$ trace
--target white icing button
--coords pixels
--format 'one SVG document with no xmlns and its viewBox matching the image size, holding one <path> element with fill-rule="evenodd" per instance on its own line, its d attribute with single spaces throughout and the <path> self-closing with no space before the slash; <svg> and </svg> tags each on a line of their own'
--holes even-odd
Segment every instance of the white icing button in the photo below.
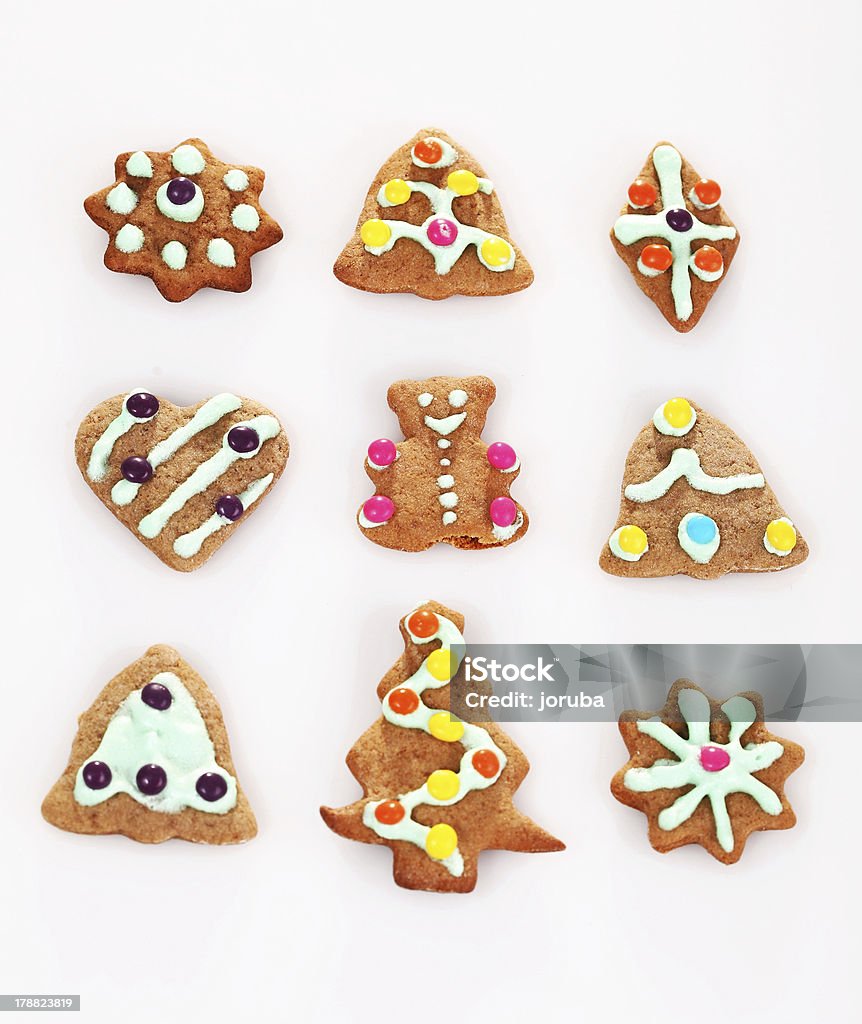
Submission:
<svg viewBox="0 0 862 1024">
<path fill-rule="evenodd" d="M 442 519 L 443 525 L 450 525 L 457 520 L 457 514 L 452 511 L 447 511 L 443 513 Z"/>
<path fill-rule="evenodd" d="M 454 476 L 447 474 L 437 477 L 437 485 L 442 489 L 450 489 L 454 484 Z"/>
<path fill-rule="evenodd" d="M 239 204 L 231 211 L 231 220 L 234 226 L 239 230 L 250 232 L 256 230 L 260 223 L 260 217 L 258 211 L 252 206 L 248 204 Z"/>
<path fill-rule="evenodd" d="M 189 144 L 180 145 L 172 154 L 171 159 L 172 164 L 176 171 L 183 175 L 196 174 L 200 173 L 205 168 L 205 162 L 203 156 L 197 148 Z"/>
<path fill-rule="evenodd" d="M 452 442 L 444 438 L 440 438 L 437 442 L 438 447 L 442 449 L 450 448 Z"/>
<path fill-rule="evenodd" d="M 115 237 L 115 244 L 116 248 L 125 253 L 132 253 L 140 251 L 143 247 L 144 243 L 144 233 L 137 225 L 125 224 L 120 230 Z"/>
<path fill-rule="evenodd" d="M 174 270 L 183 270 L 186 264 L 188 252 L 187 248 L 178 241 L 174 240 L 169 242 L 162 248 L 161 257 L 164 263 L 170 268 Z"/>
<path fill-rule="evenodd" d="M 152 163 L 148 155 L 144 151 L 139 151 L 132 154 L 128 159 L 126 165 L 126 172 L 134 177 L 149 178 L 153 177 L 153 170 Z"/>
<path fill-rule="evenodd" d="M 468 396 L 464 390 L 460 389 L 456 389 L 451 391 L 448 398 L 450 406 L 457 408 L 463 407 L 466 404 Z"/>
<path fill-rule="evenodd" d="M 440 461 L 440 465 L 443 466 L 450 466 L 452 461 L 447 458 L 441 458 Z"/>
<path fill-rule="evenodd" d="M 117 214 L 123 215 L 127 215 L 134 211 L 138 201 L 136 193 L 132 190 L 124 183 L 120 182 L 113 188 L 108 193 L 106 197 L 106 204 L 111 211 Z"/>
<path fill-rule="evenodd" d="M 458 495 L 454 492 L 446 492 L 448 493 L 441 494 L 438 499 L 440 503 L 444 508 L 451 509 L 455 507 L 458 503 Z"/>
<path fill-rule="evenodd" d="M 417 400 L 419 405 L 424 408 L 430 405 L 433 400 L 433 396 L 429 393 L 424 393 L 419 395 Z"/>
<path fill-rule="evenodd" d="M 157 190 L 155 199 L 157 207 L 162 214 L 172 220 L 182 223 L 191 223 L 196 221 L 200 216 L 204 208 L 204 196 L 202 190 L 195 183 L 195 194 L 188 203 L 177 205 L 172 203 L 167 193 L 170 182 L 165 182 Z"/>
<path fill-rule="evenodd" d="M 208 243 L 207 252 L 207 257 L 210 262 L 217 266 L 221 267 L 232 268 L 236 266 L 235 252 L 233 246 L 226 240 L 222 238 L 215 238 Z"/>
<path fill-rule="evenodd" d="M 243 171 L 239 169 L 230 169 L 224 176 L 223 180 L 226 186 L 232 191 L 245 191 L 249 186 L 249 180 L 247 174 Z"/>
</svg>

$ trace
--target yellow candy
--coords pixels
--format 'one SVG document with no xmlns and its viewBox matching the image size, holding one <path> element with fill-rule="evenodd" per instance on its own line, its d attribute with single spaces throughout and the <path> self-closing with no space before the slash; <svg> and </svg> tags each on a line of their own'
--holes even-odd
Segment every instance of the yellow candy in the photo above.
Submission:
<svg viewBox="0 0 862 1024">
<path fill-rule="evenodd" d="M 460 788 L 459 776 L 451 770 L 440 769 L 433 772 L 427 780 L 427 787 L 429 792 L 434 799 L 444 801 L 452 799 L 458 792 Z"/>
<path fill-rule="evenodd" d="M 363 243 L 371 248 L 382 247 L 388 242 L 391 236 L 391 231 L 385 221 L 378 219 L 372 219 L 364 223 L 360 231 L 360 236 Z"/>
<path fill-rule="evenodd" d="M 456 849 L 458 840 L 456 830 L 446 823 L 440 823 L 431 827 L 425 841 L 425 848 L 429 856 L 437 860 L 442 860 L 450 856 Z"/>
<path fill-rule="evenodd" d="M 454 653 L 450 650 L 440 648 L 429 655 L 425 663 L 428 671 L 436 680 L 443 682 L 449 682 L 454 675 L 457 669 L 457 659 Z"/>
<path fill-rule="evenodd" d="M 690 404 L 685 398 L 674 398 L 665 403 L 663 410 L 664 417 L 671 426 L 678 429 L 687 426 L 691 420 L 692 416 L 692 409 Z"/>
<path fill-rule="evenodd" d="M 400 205 L 407 202 L 412 195 L 412 191 L 409 185 L 403 179 L 397 178 L 389 181 L 384 188 L 384 194 L 387 201 L 394 205 Z"/>
<path fill-rule="evenodd" d="M 775 520 L 770 522 L 766 530 L 766 537 L 770 545 L 777 550 L 783 552 L 791 552 L 797 543 L 797 535 L 794 527 L 789 523 L 783 520 Z"/>
<path fill-rule="evenodd" d="M 428 723 L 429 732 L 434 737 L 445 742 L 459 742 L 464 733 L 464 726 L 461 721 L 453 717 L 447 712 L 438 712 L 431 717 Z"/>
<path fill-rule="evenodd" d="M 633 525 L 627 525 L 621 529 L 618 538 L 618 542 L 620 549 L 628 554 L 636 555 L 640 555 L 647 549 L 648 543 L 647 535 L 644 530 L 637 526 Z"/>
<path fill-rule="evenodd" d="M 478 190 L 479 185 L 477 176 L 473 172 L 466 170 L 455 170 L 448 175 L 447 181 L 448 187 L 459 195 L 464 196 L 475 194 Z"/>
<path fill-rule="evenodd" d="M 494 238 L 489 238 L 484 241 L 481 246 L 481 255 L 486 264 L 492 267 L 502 266 L 506 264 L 511 260 L 512 252 L 510 245 L 504 239 Z"/>
</svg>

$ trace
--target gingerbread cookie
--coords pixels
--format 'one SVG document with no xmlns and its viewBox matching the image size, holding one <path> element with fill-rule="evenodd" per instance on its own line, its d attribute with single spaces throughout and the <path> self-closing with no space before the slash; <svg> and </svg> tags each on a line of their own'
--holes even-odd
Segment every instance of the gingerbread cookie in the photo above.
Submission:
<svg viewBox="0 0 862 1024">
<path fill-rule="evenodd" d="M 479 853 L 485 849 L 503 849 L 519 852 L 547 852 L 565 849 L 563 844 L 514 808 L 513 797 L 530 768 L 526 758 L 510 738 L 494 723 L 482 727 L 462 721 L 450 713 L 450 684 L 464 655 L 463 616 L 430 600 L 400 621 L 405 651 L 383 678 L 376 689 L 382 704 L 382 717 L 364 733 L 348 754 L 347 765 L 363 789 L 363 799 L 340 809 L 320 808 L 325 823 L 338 834 L 362 842 L 389 846 L 393 852 L 394 879 L 401 887 L 439 892 L 470 892 L 476 885 Z"/>
<path fill-rule="evenodd" d="M 421 130 L 383 165 L 369 190 L 355 232 L 334 265 L 334 273 L 343 283 L 372 293 L 410 292 L 428 299 L 443 299 L 458 294 L 473 296 L 506 294 L 526 288 L 533 280 L 532 269 L 510 236 L 495 188 L 475 159 L 439 128 Z"/>
<path fill-rule="evenodd" d="M 67 831 L 93 835 L 120 834 L 143 843 L 158 843 L 174 837 L 212 845 L 245 842 L 257 834 L 256 820 L 237 780 L 221 710 L 203 679 L 170 646 L 156 645 L 112 679 L 80 719 L 67 768 L 45 798 L 41 812 L 48 822 Z"/>
<path fill-rule="evenodd" d="M 84 479 L 108 509 L 169 567 L 188 572 L 200 566 L 226 541 L 239 523 L 245 521 L 282 473 L 289 454 L 289 442 L 278 420 L 262 404 L 225 392 L 191 407 L 179 407 L 148 392 L 135 391 L 105 400 L 85 417 L 78 431 L 75 444 L 76 459 Z"/>
<path fill-rule="evenodd" d="M 720 206 L 721 189 L 714 180 L 702 178 L 671 144 L 662 141 L 652 150 L 639 176 L 629 187 L 627 201 L 610 234 L 613 245 L 632 273 L 639 287 L 656 305 L 676 331 L 687 332 L 695 326 L 730 265 L 740 242 L 738 231 Z"/>
<path fill-rule="evenodd" d="M 803 747 L 769 733 L 764 723 L 762 700 L 758 693 L 740 693 L 723 702 L 712 700 L 690 680 L 675 681 L 664 709 L 657 713 L 629 711 L 620 716 L 619 727 L 631 759 L 613 778 L 610 789 L 618 800 L 647 814 L 650 843 L 661 853 L 696 842 L 724 864 L 735 863 L 742 855 L 745 843 L 752 831 L 792 828 L 797 819 L 783 791 L 785 779 L 804 762 Z"/>
<path fill-rule="evenodd" d="M 377 491 L 359 507 L 357 522 L 365 536 L 382 546 L 407 551 L 422 551 L 441 541 L 461 548 L 478 549 L 504 546 L 522 537 L 529 525 L 525 510 L 509 496 L 509 489 L 520 471 L 520 462 L 512 446 L 500 441 L 488 446 L 480 439 L 487 413 L 497 393 L 492 380 L 483 376 L 463 378 L 442 376 L 419 381 L 402 380 L 390 385 L 387 402 L 397 416 L 405 439 L 398 444 L 388 439 L 378 439 L 369 446 L 365 468 Z"/>
<path fill-rule="evenodd" d="M 115 183 L 86 198 L 84 208 L 91 219 L 111 236 L 103 262 L 112 271 L 150 276 L 164 298 L 180 302 L 206 286 L 239 293 L 251 287 L 251 256 L 281 240 L 283 231 L 259 204 L 264 183 L 264 172 L 258 168 L 219 161 L 200 139 L 191 138 L 167 152 L 138 152 L 120 154 L 115 163 Z"/>
<path fill-rule="evenodd" d="M 774 571 L 797 565 L 807 558 L 808 546 L 780 505 L 750 450 L 726 425 L 684 398 L 674 398 L 660 406 L 632 445 L 625 466 L 618 522 L 601 554 L 599 563 L 606 572 L 620 576 L 653 577 L 680 574 L 710 580 L 729 572 L 755 572 Z"/>
</svg>

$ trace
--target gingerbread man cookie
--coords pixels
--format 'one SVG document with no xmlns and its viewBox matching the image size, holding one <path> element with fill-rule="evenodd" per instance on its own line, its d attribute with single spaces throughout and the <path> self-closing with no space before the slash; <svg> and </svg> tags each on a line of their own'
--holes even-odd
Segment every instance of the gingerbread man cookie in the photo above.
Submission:
<svg viewBox="0 0 862 1024">
<path fill-rule="evenodd" d="M 521 466 L 514 449 L 504 441 L 486 445 L 481 438 L 486 416 L 497 392 L 491 379 L 482 376 L 464 378 L 441 376 L 419 381 L 403 380 L 392 384 L 388 391 L 388 404 L 397 416 L 406 440 L 399 443 L 381 437 L 369 446 L 365 469 L 377 492 L 358 509 L 357 522 L 365 536 L 382 546 L 407 551 L 422 551 L 441 541 L 461 548 L 478 549 L 504 546 L 522 537 L 529 525 L 525 510 L 509 496 L 509 490 Z"/>
</svg>

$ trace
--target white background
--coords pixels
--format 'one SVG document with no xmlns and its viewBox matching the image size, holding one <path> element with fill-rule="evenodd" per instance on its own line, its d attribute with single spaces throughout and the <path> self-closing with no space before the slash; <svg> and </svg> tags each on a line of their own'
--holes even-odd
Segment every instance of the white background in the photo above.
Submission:
<svg viewBox="0 0 862 1024">
<path fill-rule="evenodd" d="M 794 831 L 753 836 L 741 863 L 728 869 L 693 846 L 662 858 L 648 846 L 644 818 L 612 800 L 607 782 L 626 756 L 614 725 L 512 725 L 533 766 L 518 803 L 570 846 L 562 855 L 483 854 L 475 893 L 448 897 L 402 891 L 391 882 L 388 851 L 340 840 L 321 824 L 317 805 L 347 803 L 359 794 L 342 757 L 378 713 L 375 684 L 401 651 L 397 619 L 432 595 L 467 615 L 467 642 L 825 642 L 858 638 L 858 275 L 859 257 L 858 4 L 843 2 L 606 3 L 294 4 L 184 1 L 176 4 L 17 4 L 5 13 L 0 71 L 4 92 L 3 183 L 4 490 L 6 629 L 0 748 L 3 860 L 0 882 L 0 992 L 81 992 L 86 1022 L 281 1020 L 644 1020 L 753 1021 L 781 1006 L 786 1020 L 845 1019 L 860 909 L 855 798 L 860 726 L 787 725 L 778 730 L 807 746 L 808 761 L 787 787 L 801 823 Z M 110 677 L 155 642 L 171 642 L 203 674 L 222 703 L 239 773 L 259 818 L 260 837 L 241 849 L 65 835 L 41 821 L 39 802 L 64 766 L 78 715 Z M 188 576 L 169 571 L 102 508 L 80 478 L 71 449 L 77 423 L 96 402 L 137 385 L 185 405 L 224 389 L 257 397 L 279 413 L 293 444 L 286 475 L 258 513 L 205 567 Z M 596 557 L 615 521 L 623 463 L 631 440 L 664 398 L 688 394 L 741 433 L 813 551 L 804 567 L 770 575 L 626 582 L 600 573 Z M 499 387 L 485 437 L 513 442 L 525 466 L 514 492 L 533 520 L 526 539 L 502 551 L 395 553 L 366 542 L 352 520 L 369 489 L 362 458 L 371 438 L 398 435 L 384 392 L 400 376 L 488 373 Z M 476 155 L 497 185 L 512 233 L 534 265 L 536 284 L 515 297 L 430 303 L 408 296 L 371 296 L 343 287 L 330 273 L 380 163 L 421 126 L 443 126 Z M 285 241 L 254 260 L 254 289 L 243 295 L 205 291 L 178 306 L 163 301 L 149 280 L 108 273 L 101 264 L 106 238 L 82 212 L 83 197 L 111 182 L 117 152 L 168 149 L 189 135 L 200 135 L 222 158 L 265 168 L 264 206 L 284 225 Z M 606 238 L 630 182 L 653 143 L 673 140 L 703 174 L 718 179 L 743 241 L 729 277 L 693 334 L 677 335 L 639 291 Z"/>
</svg>

